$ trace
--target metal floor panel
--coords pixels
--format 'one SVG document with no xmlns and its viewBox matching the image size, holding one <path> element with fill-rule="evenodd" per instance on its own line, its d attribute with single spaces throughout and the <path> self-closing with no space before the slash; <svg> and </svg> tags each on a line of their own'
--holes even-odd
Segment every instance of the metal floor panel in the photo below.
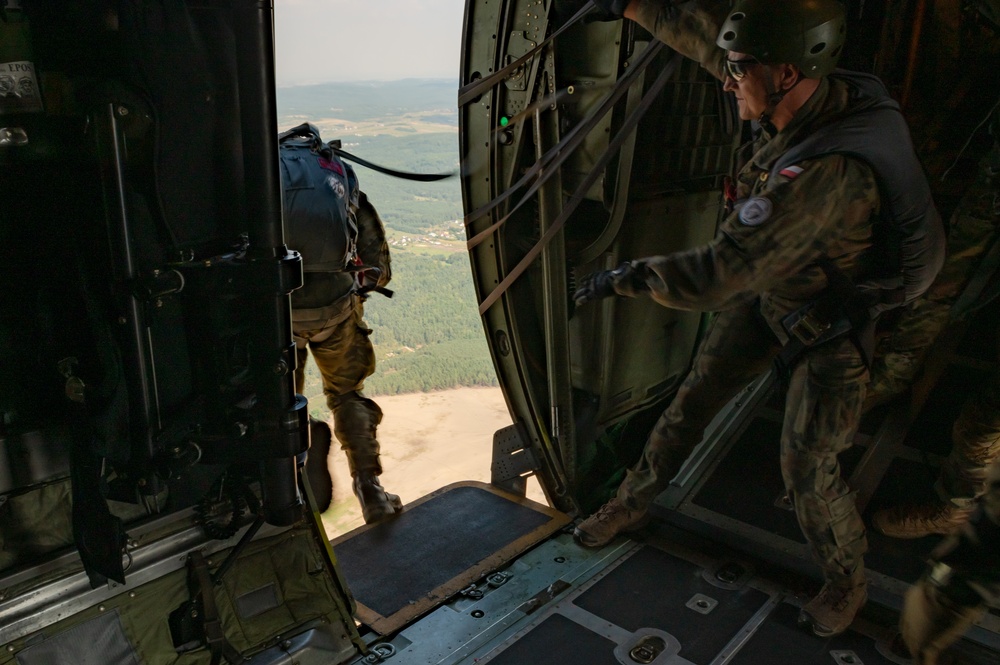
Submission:
<svg viewBox="0 0 1000 665">
<path fill-rule="evenodd" d="M 827 639 L 821 639 L 799 628 L 797 624 L 799 608 L 783 603 L 764 622 L 757 631 L 728 664 L 732 665 L 889 665 L 907 661 L 900 659 L 891 660 L 880 654 L 873 639 L 852 631 Z"/>
<path fill-rule="evenodd" d="M 753 588 L 727 589 L 711 584 L 702 577 L 702 568 L 648 545 L 642 548 L 573 601 L 574 605 L 633 633 L 645 628 L 655 628 L 673 635 L 681 643 L 680 656 L 698 665 L 708 665 L 768 600 L 768 595 Z"/>
<path fill-rule="evenodd" d="M 600 635 L 560 614 L 552 614 L 524 636 L 489 662 L 495 665 L 536 665 L 543 662 L 547 665 L 620 665 L 614 654 L 616 643 L 605 637 Z"/>
<path fill-rule="evenodd" d="M 631 550 L 528 621 L 520 630 L 496 646 L 476 654 L 475 663 L 541 663 L 537 650 L 533 660 L 520 660 L 522 654 L 531 653 L 521 645 L 526 639 L 531 644 L 546 644 L 544 636 L 571 630 L 576 634 L 582 629 L 611 642 L 611 649 L 604 645 L 584 663 L 619 663 L 648 662 L 652 665 L 719 665 L 735 652 L 776 604 L 772 595 L 748 585 L 750 573 L 735 576 L 732 583 L 718 582 L 705 561 L 697 563 L 649 544 Z M 632 652 L 650 644 L 656 647 L 651 661 L 629 657 Z M 567 621 L 578 625 L 569 627 Z M 605 660 L 612 653 L 613 659 Z"/>
</svg>

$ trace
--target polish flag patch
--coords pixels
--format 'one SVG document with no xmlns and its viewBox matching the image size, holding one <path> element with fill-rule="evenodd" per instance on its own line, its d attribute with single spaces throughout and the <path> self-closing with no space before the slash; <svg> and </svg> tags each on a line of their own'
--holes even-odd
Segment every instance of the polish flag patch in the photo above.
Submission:
<svg viewBox="0 0 1000 665">
<path fill-rule="evenodd" d="M 794 179 L 798 177 L 804 170 L 801 166 L 791 166 L 781 170 L 778 174 L 790 179 Z"/>
</svg>

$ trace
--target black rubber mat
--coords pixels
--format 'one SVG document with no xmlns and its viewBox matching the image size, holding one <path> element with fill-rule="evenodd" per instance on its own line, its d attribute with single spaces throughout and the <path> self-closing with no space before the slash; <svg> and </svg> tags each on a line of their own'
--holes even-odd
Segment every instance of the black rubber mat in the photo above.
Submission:
<svg viewBox="0 0 1000 665">
<path fill-rule="evenodd" d="M 868 527 L 869 550 L 865 557 L 866 566 L 871 570 L 908 582 L 914 581 L 923 571 L 930 551 L 942 539 L 938 536 L 930 536 L 918 539 L 899 539 L 886 537 L 870 527 L 872 514 L 880 508 L 901 503 L 924 503 L 938 500 L 932 486 L 937 476 L 938 468 L 901 458 L 895 458 L 884 475 L 863 517 Z"/>
<path fill-rule="evenodd" d="M 770 419 L 755 418 L 692 500 L 694 504 L 794 541 L 805 543 L 793 511 L 774 504 L 785 492 L 779 463 L 781 423 Z M 847 478 L 862 456 L 865 448 L 855 446 L 840 455 L 842 474 Z"/>
<path fill-rule="evenodd" d="M 852 631 L 827 639 L 819 638 L 797 626 L 798 607 L 783 603 L 768 618 L 735 656 L 729 665 L 835 665 L 840 663 L 861 662 L 865 665 L 888 665 L 892 662 L 879 653 L 872 639 Z M 834 658 L 831 652 L 846 651 L 853 652 L 854 659 Z"/>
<path fill-rule="evenodd" d="M 615 643 L 603 637 L 559 614 L 552 614 L 489 662 L 492 665 L 538 665 L 542 662 L 546 665 L 621 665 L 614 655 Z"/>
<path fill-rule="evenodd" d="M 965 366 L 951 365 L 936 383 L 922 409 L 910 429 L 904 442 L 907 446 L 945 457 L 952 448 L 951 438 L 952 427 L 962 407 L 969 395 L 969 386 L 980 385 L 990 375 L 989 371 L 979 370 Z"/>
<path fill-rule="evenodd" d="M 392 631 L 407 621 L 443 602 L 469 584 L 502 565 L 568 523 L 568 517 L 545 506 L 508 494 L 482 483 L 459 483 L 446 487 L 406 507 L 400 515 L 378 524 L 363 526 L 331 542 L 342 572 L 358 604 L 358 616 L 363 622 L 382 634 Z"/>
<path fill-rule="evenodd" d="M 681 644 L 680 656 L 698 665 L 707 665 L 730 640 L 768 600 L 768 595 L 752 588 L 729 590 L 714 586 L 703 580 L 699 567 L 647 545 L 634 554 L 574 601 L 575 605 L 633 633 L 640 628 L 655 628 L 673 635 Z M 697 593 L 719 602 L 709 613 L 703 614 L 686 606 Z"/>
</svg>

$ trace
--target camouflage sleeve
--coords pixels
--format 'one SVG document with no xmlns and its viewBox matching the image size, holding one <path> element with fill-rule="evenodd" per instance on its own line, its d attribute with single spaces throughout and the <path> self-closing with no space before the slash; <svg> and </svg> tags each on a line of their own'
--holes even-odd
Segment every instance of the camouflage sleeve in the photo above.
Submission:
<svg viewBox="0 0 1000 665">
<path fill-rule="evenodd" d="M 387 243 L 384 224 L 376 210 L 369 200 L 366 194 L 362 191 L 359 195 L 357 214 L 358 233 L 357 244 L 358 254 L 364 264 L 378 267 L 383 271 L 378 282 L 378 286 L 383 287 L 387 285 L 391 279 L 391 263 L 389 247 Z"/>
<path fill-rule="evenodd" d="M 724 78 L 722 62 L 726 52 L 715 44 L 718 34 L 730 8 L 730 2 L 723 0 L 692 0 L 684 3 L 673 0 L 637 0 L 632 6 L 635 12 L 634 20 L 648 30 L 658 39 L 685 56 L 700 63 L 703 68 L 720 80 Z"/>
<path fill-rule="evenodd" d="M 802 298 L 809 298 L 825 283 L 822 271 L 814 265 L 819 256 L 828 256 L 838 263 L 850 261 L 870 245 L 871 229 L 869 220 L 878 203 L 877 185 L 868 165 L 839 155 L 829 155 L 798 164 L 803 171 L 793 179 L 778 175 L 767 190 L 745 202 L 740 211 L 729 215 L 716 238 L 707 245 L 682 252 L 634 261 L 632 278 L 614 286 L 620 295 L 636 295 L 645 291 L 657 302 L 671 308 L 714 311 L 727 308 L 751 295 L 770 291 L 780 284 L 783 292 Z"/>
</svg>

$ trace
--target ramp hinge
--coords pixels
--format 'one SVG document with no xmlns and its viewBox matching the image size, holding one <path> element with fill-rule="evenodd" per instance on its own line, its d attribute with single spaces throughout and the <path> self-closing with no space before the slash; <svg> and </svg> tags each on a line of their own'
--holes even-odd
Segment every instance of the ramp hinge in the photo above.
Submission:
<svg viewBox="0 0 1000 665">
<path fill-rule="evenodd" d="M 516 423 L 494 432 L 491 471 L 491 484 L 502 489 L 521 496 L 526 494 L 526 476 L 530 475 L 538 469 L 538 463 L 528 444 L 528 436 L 522 423 Z"/>
</svg>

